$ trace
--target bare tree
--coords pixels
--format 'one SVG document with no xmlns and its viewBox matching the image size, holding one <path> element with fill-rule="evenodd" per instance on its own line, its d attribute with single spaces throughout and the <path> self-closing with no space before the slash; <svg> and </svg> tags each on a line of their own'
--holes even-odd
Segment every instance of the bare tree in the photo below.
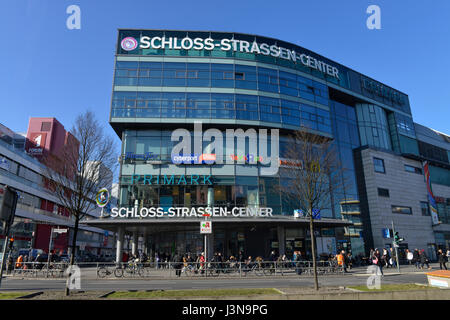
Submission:
<svg viewBox="0 0 450 320">
<path fill-rule="evenodd" d="M 296 131 L 290 138 L 291 140 L 286 151 L 286 158 L 280 172 L 284 176 L 288 178 L 286 183 L 280 186 L 282 193 L 291 200 L 291 202 L 309 218 L 309 226 L 311 238 L 311 250 L 313 262 L 315 290 L 319 290 L 317 273 L 316 250 L 316 244 L 314 232 L 314 212 L 319 212 L 325 209 L 329 209 L 333 199 L 333 194 L 342 190 L 345 186 L 342 167 L 332 139 L 312 133 L 308 129 Z"/>
<path fill-rule="evenodd" d="M 116 146 L 112 137 L 105 134 L 102 126 L 91 111 L 87 111 L 76 118 L 75 123 L 66 139 L 64 147 L 55 154 L 49 154 L 44 157 L 44 162 L 47 167 L 46 174 L 48 179 L 46 183 L 61 203 L 68 211 L 74 220 L 73 235 L 70 247 L 71 247 L 70 268 L 74 263 L 76 252 L 76 244 L 80 221 L 96 207 L 95 196 L 99 189 L 112 184 L 112 175 L 117 165 Z M 66 295 L 70 294 L 67 286 Z"/>
</svg>

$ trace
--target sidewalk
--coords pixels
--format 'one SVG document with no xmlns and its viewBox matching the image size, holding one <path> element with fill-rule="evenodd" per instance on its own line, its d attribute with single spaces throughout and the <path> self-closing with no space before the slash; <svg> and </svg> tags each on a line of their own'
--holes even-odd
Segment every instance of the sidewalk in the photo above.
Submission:
<svg viewBox="0 0 450 320">
<path fill-rule="evenodd" d="M 80 269 L 83 279 L 115 280 L 126 279 L 124 280 L 141 279 L 163 280 L 166 279 L 225 279 L 254 278 L 258 279 L 265 278 L 276 278 L 299 277 L 293 272 L 268 276 L 263 276 L 231 274 L 221 274 L 217 277 L 211 276 L 206 277 L 204 276 L 196 275 L 189 277 L 182 273 L 180 278 L 175 276 L 175 270 L 171 269 L 156 269 L 152 268 L 143 278 L 136 275 L 125 276 L 120 278 L 115 277 L 113 273 L 104 278 L 97 277 L 97 267 L 85 267 Z M 432 270 L 424 269 L 417 269 L 413 266 L 407 265 L 400 265 L 400 273 L 398 273 L 397 268 L 383 268 L 383 272 L 385 276 L 392 276 L 400 274 L 425 274 L 426 272 L 439 270 L 439 263 L 431 263 Z M 342 274 L 319 275 L 319 277 L 327 277 L 366 276 L 373 273 L 367 271 L 369 266 L 351 268 L 348 273 Z M 4 277 L 8 278 L 9 277 L 25 279 L 38 279 L 57 280 L 66 279 L 61 277 L 51 278 L 26 276 L 21 274 L 4 274 Z M 301 275 L 300 277 L 306 278 L 311 277 L 311 275 Z M 109 271 L 113 271 L 112 267 Z"/>
<path fill-rule="evenodd" d="M 413 265 L 400 265 L 400 274 L 423 274 L 427 272 L 432 271 L 439 270 L 439 263 L 431 263 L 429 264 L 432 269 L 427 269 L 425 265 L 423 269 L 418 269 Z M 364 267 L 359 267 L 351 269 L 349 272 L 355 275 L 367 275 L 372 273 L 368 272 L 367 272 L 369 266 L 362 266 Z M 385 268 L 384 266 L 383 271 L 384 275 L 388 275 L 399 274 L 397 268 Z"/>
</svg>

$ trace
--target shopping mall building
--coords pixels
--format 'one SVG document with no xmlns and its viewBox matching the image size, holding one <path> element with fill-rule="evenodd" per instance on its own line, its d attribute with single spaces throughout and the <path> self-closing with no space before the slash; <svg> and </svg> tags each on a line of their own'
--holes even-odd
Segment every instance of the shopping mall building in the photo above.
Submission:
<svg viewBox="0 0 450 320">
<path fill-rule="evenodd" d="M 205 240 L 209 254 L 219 251 L 228 256 L 243 250 L 247 256 L 267 256 L 273 250 L 290 256 L 294 250 L 310 251 L 308 218 L 294 217 L 295 203 L 280 191 L 290 178 L 283 167 L 283 160 L 289 147 L 289 135 L 302 127 L 317 135 L 333 139 L 343 168 L 343 180 L 347 181 L 345 190 L 334 193 L 328 207 L 321 210 L 316 226 L 318 253 L 332 253 L 341 248 L 351 250 L 355 256 L 378 244 L 375 240 L 382 230 L 372 230 L 369 206 L 371 198 L 359 194 L 370 189 L 370 185 L 358 180 L 369 166 L 373 172 L 376 161 L 360 161 L 368 150 L 377 150 L 401 158 L 407 155 L 420 166 L 425 157 L 419 152 L 418 141 L 407 95 L 397 90 L 297 45 L 272 38 L 240 33 L 217 32 L 119 29 L 117 40 L 110 123 L 122 142 L 119 197 L 119 207 L 107 217 L 86 222 L 90 225 L 117 232 L 117 255 L 121 255 L 125 234 L 133 237 L 132 251 L 144 250 L 148 253 L 202 252 Z M 209 218 L 212 223 L 212 233 L 204 238 L 200 231 L 201 217 L 189 215 L 191 208 L 200 209 L 206 207 L 217 207 L 217 214 Z M 446 162 L 429 159 L 431 169 L 449 170 L 447 145 Z M 419 222 L 427 224 L 433 237 L 431 217 L 427 216 Z M 387 228 L 399 215 L 393 213 L 385 222 Z M 417 200 L 427 201 L 426 189 Z M 450 179 L 444 193 L 450 198 Z M 396 205 L 413 206 L 402 203 Z"/>
</svg>

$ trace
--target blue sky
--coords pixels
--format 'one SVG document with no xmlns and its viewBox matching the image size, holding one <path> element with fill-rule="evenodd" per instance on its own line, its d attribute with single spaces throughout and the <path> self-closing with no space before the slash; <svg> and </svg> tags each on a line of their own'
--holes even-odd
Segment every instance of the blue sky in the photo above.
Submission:
<svg viewBox="0 0 450 320">
<path fill-rule="evenodd" d="M 438 0 L 428 3 L 423 1 L 345 0 L 250 1 L 246 0 L 209 1 L 95 0 L 3 0 L 0 5 L 0 26 L 3 34 L 0 55 L 1 76 L 0 81 L 1 113 L 0 122 L 16 131 L 26 131 L 29 117 L 55 117 L 69 130 L 77 114 L 87 109 L 94 110 L 109 132 L 114 133 L 108 124 L 112 86 L 114 53 L 118 28 L 143 28 L 232 31 L 273 37 L 300 45 L 393 87 L 409 95 L 414 121 L 450 134 L 450 60 L 450 0 Z M 73 3 L 81 7 L 81 30 L 66 29 L 66 8 Z M 381 30 L 369 30 L 366 26 L 366 9 L 371 3 L 381 7 Z"/>
</svg>

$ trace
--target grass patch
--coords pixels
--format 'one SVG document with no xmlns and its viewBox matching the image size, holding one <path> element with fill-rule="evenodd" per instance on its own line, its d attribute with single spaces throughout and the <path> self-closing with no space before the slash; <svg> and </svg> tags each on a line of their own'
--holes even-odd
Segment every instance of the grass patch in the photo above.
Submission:
<svg viewBox="0 0 450 320">
<path fill-rule="evenodd" d="M 348 288 L 354 289 L 367 292 L 372 292 L 393 291 L 405 291 L 422 290 L 435 289 L 439 289 L 434 287 L 422 286 L 414 284 L 387 284 L 385 285 L 381 285 L 381 289 L 372 289 L 366 288 L 368 287 L 364 285 L 358 286 L 349 286 Z"/>
<path fill-rule="evenodd" d="M 187 298 L 194 297 L 208 297 L 229 296 L 252 295 L 275 294 L 280 294 L 280 292 L 274 289 L 270 288 L 266 288 L 262 289 L 257 288 L 255 289 L 211 289 L 189 290 L 179 290 L 157 291 L 121 291 L 110 294 L 105 298 L 113 298 L 117 299 L 124 298 L 168 298 L 183 297 Z"/>
<path fill-rule="evenodd" d="M 0 292 L 0 300 L 9 300 L 16 299 L 16 298 L 30 294 L 32 293 L 30 292 Z"/>
</svg>

